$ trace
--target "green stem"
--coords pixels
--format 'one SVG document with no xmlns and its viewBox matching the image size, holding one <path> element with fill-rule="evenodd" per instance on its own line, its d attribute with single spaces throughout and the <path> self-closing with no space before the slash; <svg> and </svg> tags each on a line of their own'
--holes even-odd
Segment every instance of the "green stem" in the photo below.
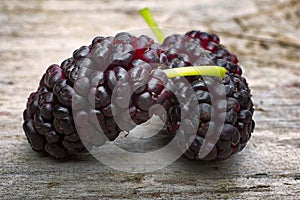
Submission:
<svg viewBox="0 0 300 200">
<path fill-rule="evenodd" d="M 198 75 L 205 76 L 214 76 L 222 78 L 224 78 L 227 71 L 225 68 L 218 66 L 191 66 L 189 67 L 184 67 L 168 69 L 164 70 L 164 71 L 169 79 L 170 78 L 181 76 L 194 76 Z"/>
<path fill-rule="evenodd" d="M 148 25 L 152 30 L 156 36 L 159 42 L 161 43 L 163 42 L 165 37 L 161 30 L 160 30 L 153 17 L 149 9 L 149 8 L 146 7 L 146 8 L 139 10 L 139 11 L 141 15 L 147 23 Z"/>
<path fill-rule="evenodd" d="M 168 78 L 171 78 L 181 76 L 195 76 L 199 75 L 206 76 L 214 76 L 218 77 L 223 78 L 225 77 L 226 69 L 222 67 L 216 66 L 190 66 L 192 67 L 187 67 L 168 69 L 164 70 Z M 159 42 L 161 43 L 164 41 L 165 37 L 161 30 L 160 30 L 151 13 L 148 7 L 145 8 L 140 10 L 139 11 L 141 15 L 147 23 L 148 25 L 152 30 L 156 36 Z"/>
</svg>

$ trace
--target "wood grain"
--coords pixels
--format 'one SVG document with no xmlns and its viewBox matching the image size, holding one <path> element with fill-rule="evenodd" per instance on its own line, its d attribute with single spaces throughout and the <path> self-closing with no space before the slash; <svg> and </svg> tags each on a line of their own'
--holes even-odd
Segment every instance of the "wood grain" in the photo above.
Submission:
<svg viewBox="0 0 300 200">
<path fill-rule="evenodd" d="M 168 199 L 299 199 L 300 193 L 300 79 L 300 29 L 299 25 L 300 5 L 299 0 L 250 1 L 223 1 L 219 0 L 189 1 L 183 5 L 181 1 L 164 1 L 156 2 L 148 0 L 141 1 L 117 0 L 60 1 L 48 0 L 34 1 L 2 0 L 0 7 L 0 168 L 0 199 L 7 199 Z M 34 152 L 30 148 L 21 127 L 22 123 L 22 114 L 28 94 L 36 88 L 39 80 L 48 65 L 61 62 L 64 58 L 69 57 L 74 50 L 84 44 L 89 44 L 95 35 L 112 35 L 123 30 L 135 30 L 146 26 L 136 10 L 149 5 L 161 26 L 175 31 L 184 32 L 193 28 L 219 33 L 222 42 L 238 55 L 253 94 L 256 109 L 255 118 L 257 126 L 247 147 L 240 153 L 225 161 L 211 162 L 194 162 L 183 157 L 164 169 L 149 173 L 132 174 L 113 170 L 106 167 L 89 155 L 74 156 L 67 161 L 57 161 Z"/>
</svg>

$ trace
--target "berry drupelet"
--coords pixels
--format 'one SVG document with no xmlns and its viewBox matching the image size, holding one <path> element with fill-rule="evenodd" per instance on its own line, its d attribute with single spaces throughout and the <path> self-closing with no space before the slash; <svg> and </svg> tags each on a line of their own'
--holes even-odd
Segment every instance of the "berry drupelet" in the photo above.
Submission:
<svg viewBox="0 0 300 200">
<path fill-rule="evenodd" d="M 144 35 L 137 37 L 128 33 L 120 33 L 113 37 L 95 37 L 90 45 L 81 47 L 73 52 L 72 56 L 61 63 L 49 66 L 39 83 L 38 89 L 29 95 L 26 108 L 23 114 L 24 121 L 23 128 L 33 150 L 40 152 L 46 152 L 56 158 L 62 158 L 74 153 L 82 152 L 116 139 L 121 131 L 130 131 L 136 126 L 149 120 L 153 111 L 149 112 L 150 108 L 155 104 L 161 104 L 166 111 L 166 126 L 170 135 L 174 136 L 179 135 L 177 143 L 183 149 L 186 156 L 192 159 L 202 159 L 207 160 L 224 159 L 243 149 L 249 139 L 254 128 L 254 122 L 252 118 L 254 110 L 249 88 L 238 62 L 237 57 L 220 44 L 220 40 L 217 35 L 198 31 L 191 31 L 183 35 L 176 34 L 167 37 L 161 45 L 156 43 L 149 37 Z M 187 81 L 189 88 L 184 82 L 182 77 L 168 78 L 163 70 L 181 67 L 202 65 L 217 65 L 228 69 L 225 78 L 216 81 L 215 77 L 193 76 L 184 77 Z M 219 136 L 215 142 L 210 142 L 210 132 L 216 132 L 220 126 L 215 119 L 224 118 L 224 122 Z M 201 156 L 201 148 L 209 149 L 205 156 Z M 194 101 L 198 102 L 191 111 L 190 105 Z M 160 110 L 154 110 L 154 114 L 160 114 Z M 176 88 L 175 93 L 170 88 Z"/>
<path fill-rule="evenodd" d="M 61 65 L 53 64 L 47 69 L 40 82 L 37 91 L 30 94 L 24 114 L 24 122 L 23 127 L 29 142 L 34 150 L 48 153 L 52 156 L 58 158 L 64 157 L 71 153 L 82 152 L 94 146 L 99 146 L 104 144 L 106 140 L 115 140 L 122 130 L 129 131 L 137 125 L 146 122 L 149 118 L 149 108 L 158 101 L 168 106 L 168 100 L 163 97 L 168 96 L 168 90 L 164 87 L 168 81 L 166 75 L 156 67 L 161 53 L 152 39 L 146 36 L 136 37 L 128 33 L 120 33 L 113 37 L 96 37 L 89 46 L 83 46 L 73 52 L 73 56 L 63 61 Z M 115 99 L 111 98 L 115 90 Z M 113 108 L 118 115 L 113 115 Z M 129 117 L 125 114 L 129 112 Z"/>
<path fill-rule="evenodd" d="M 190 83 L 194 91 L 193 95 L 185 98 L 196 98 L 199 104 L 192 113 L 199 121 L 196 123 L 190 120 L 181 119 L 182 106 L 173 104 L 169 110 L 167 125 L 170 133 L 177 134 L 181 136 L 178 142 L 182 149 L 187 149 L 184 154 L 191 159 L 202 159 L 206 160 L 221 159 L 225 159 L 243 149 L 251 136 L 251 133 L 254 129 L 255 124 L 252 118 L 254 110 L 249 88 L 245 78 L 241 76 L 242 72 L 238 65 L 238 61 L 235 55 L 231 53 L 220 44 L 220 38 L 216 35 L 198 31 L 190 31 L 183 36 L 179 35 L 168 36 L 162 45 L 170 47 L 166 53 L 168 60 L 168 68 L 203 65 L 219 65 L 227 69 L 227 73 L 220 83 L 212 77 L 206 77 L 198 76 L 186 77 Z M 223 125 L 220 135 L 217 135 L 218 139 L 215 144 L 209 142 L 210 134 L 214 135 L 216 131 Z M 201 156 L 200 148 L 208 148 L 209 152 L 205 156 Z M 191 127 L 198 130 L 196 135 L 189 135 Z M 174 79 L 174 84 L 180 87 L 180 83 L 177 83 Z M 221 101 L 220 95 L 223 95 L 225 101 Z M 220 51 L 227 52 L 221 55 Z M 191 115 L 188 119 L 194 119 Z M 219 120 L 223 116 L 224 120 Z M 214 100 L 215 104 L 211 105 Z M 216 117 L 216 120 L 211 119 Z M 220 65 L 221 62 L 225 63 Z"/>
</svg>

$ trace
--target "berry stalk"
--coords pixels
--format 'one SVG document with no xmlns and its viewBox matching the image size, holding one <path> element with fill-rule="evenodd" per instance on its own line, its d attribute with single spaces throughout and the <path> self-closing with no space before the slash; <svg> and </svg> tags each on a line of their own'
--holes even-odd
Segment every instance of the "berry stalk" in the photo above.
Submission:
<svg viewBox="0 0 300 200">
<path fill-rule="evenodd" d="M 181 68 L 171 69 L 164 70 L 168 78 L 172 78 L 180 76 L 194 76 L 198 75 L 209 76 L 214 76 L 224 78 L 227 71 L 225 68 L 217 66 L 194 66 L 190 67 L 185 67 Z M 140 10 L 139 11 L 141 15 L 147 23 L 148 25 L 152 30 L 156 36 L 159 42 L 161 43 L 164 41 L 165 37 L 161 30 L 159 28 L 152 15 L 150 10 L 147 7 Z"/>
<path fill-rule="evenodd" d="M 227 71 L 225 68 L 217 66 L 193 66 L 189 67 L 185 67 L 168 69 L 164 70 L 168 78 L 172 78 L 180 76 L 195 76 L 199 75 L 204 76 L 214 76 L 222 78 L 224 78 Z"/>
<path fill-rule="evenodd" d="M 149 9 L 149 8 L 146 7 L 146 8 L 139 10 L 139 11 L 141 15 L 147 23 L 149 27 L 150 27 L 156 36 L 159 42 L 162 43 L 164 41 L 165 37 L 161 30 L 160 30 L 151 13 Z"/>
</svg>

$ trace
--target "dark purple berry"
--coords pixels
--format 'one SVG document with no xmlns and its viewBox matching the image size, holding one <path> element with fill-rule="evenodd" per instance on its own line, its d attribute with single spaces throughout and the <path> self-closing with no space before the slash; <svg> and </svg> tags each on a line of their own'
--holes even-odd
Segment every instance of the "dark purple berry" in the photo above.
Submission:
<svg viewBox="0 0 300 200">
<path fill-rule="evenodd" d="M 44 149 L 45 140 L 44 140 L 43 136 L 38 133 L 37 132 L 31 119 L 29 119 L 25 121 L 23 125 L 23 128 L 26 134 L 26 136 L 33 150 L 38 151 L 43 151 Z"/>
<path fill-rule="evenodd" d="M 38 90 L 30 94 L 23 115 L 24 120 L 23 129 L 32 148 L 37 151 L 44 151 L 56 158 L 62 158 L 74 153 L 83 152 L 90 149 L 94 146 L 101 146 L 108 140 L 115 140 L 122 130 L 129 131 L 137 125 L 144 123 L 154 114 L 163 114 L 162 119 L 166 119 L 166 126 L 171 136 L 176 134 L 180 136 L 177 142 L 180 147 L 188 147 L 185 153 L 189 158 L 206 160 L 225 159 L 243 149 L 250 138 L 255 125 L 252 118 L 254 110 L 249 88 L 246 79 L 242 76 L 242 70 L 238 62 L 237 56 L 229 51 L 221 44 L 218 35 L 199 31 L 191 31 L 183 35 L 178 34 L 167 37 L 162 45 L 155 43 L 153 39 L 144 35 L 137 37 L 129 33 L 122 32 L 113 37 L 96 37 L 90 45 L 81 47 L 73 52 L 72 57 L 65 60 L 59 65 L 55 64 L 50 66 L 40 80 Z M 214 84 L 216 80 L 210 77 L 194 76 L 184 77 L 191 85 L 192 91 L 187 87 L 180 78 L 169 79 L 161 69 L 200 65 L 217 65 L 227 69 L 226 77 L 220 81 L 224 86 Z M 211 139 L 210 130 L 215 132 L 219 125 L 212 120 L 225 116 L 225 123 L 218 141 L 214 145 Z M 187 106 L 191 104 L 192 99 L 199 103 L 192 110 Z M 205 157 L 200 157 L 202 147 L 207 151 Z M 215 109 L 212 105 L 214 100 L 218 104 Z M 163 108 L 156 109 L 158 103 Z M 227 99 L 221 101 L 221 96 Z M 223 114 L 217 113 L 224 110 Z M 176 92 L 170 92 L 175 88 Z M 160 110 L 166 109 L 165 113 Z"/>
</svg>

